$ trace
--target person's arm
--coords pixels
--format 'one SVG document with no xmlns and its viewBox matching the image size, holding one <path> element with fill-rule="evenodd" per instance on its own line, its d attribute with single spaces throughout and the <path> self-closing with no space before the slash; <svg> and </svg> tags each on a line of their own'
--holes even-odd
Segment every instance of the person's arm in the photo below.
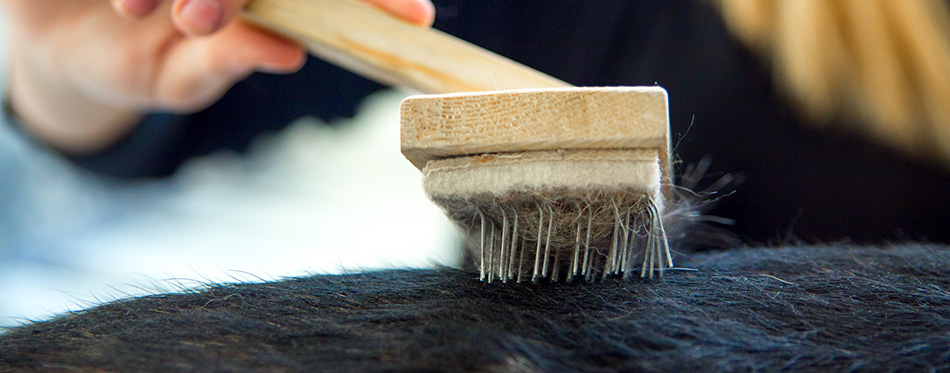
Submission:
<svg viewBox="0 0 950 373">
<path fill-rule="evenodd" d="M 9 82 L 11 105 L 25 130 L 33 136 L 59 150 L 71 154 L 88 154 L 108 147 L 138 124 L 145 113 L 155 111 L 190 113 L 204 108 L 216 101 L 235 83 L 255 71 L 286 73 L 297 70 L 304 61 L 304 52 L 298 45 L 240 20 L 237 14 L 248 0 L 99 0 L 2 0 L 10 22 L 11 40 Z M 429 0 L 372 0 L 378 5 L 414 22 L 430 25 L 435 13 Z"/>
</svg>

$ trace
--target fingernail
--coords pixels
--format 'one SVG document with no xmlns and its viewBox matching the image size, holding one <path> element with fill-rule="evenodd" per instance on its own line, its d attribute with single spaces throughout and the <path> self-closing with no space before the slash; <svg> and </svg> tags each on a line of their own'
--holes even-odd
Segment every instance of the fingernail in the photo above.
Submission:
<svg viewBox="0 0 950 373">
<path fill-rule="evenodd" d="M 211 33 L 217 30 L 220 26 L 223 16 L 223 11 L 221 7 L 217 2 L 210 0 L 188 0 L 180 11 L 180 16 L 192 33 L 202 35 Z"/>
</svg>

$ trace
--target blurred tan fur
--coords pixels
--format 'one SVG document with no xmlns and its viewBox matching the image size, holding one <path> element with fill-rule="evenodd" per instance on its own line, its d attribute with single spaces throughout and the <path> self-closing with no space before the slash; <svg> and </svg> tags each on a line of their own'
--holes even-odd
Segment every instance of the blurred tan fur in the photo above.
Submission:
<svg viewBox="0 0 950 373">
<path fill-rule="evenodd" d="M 717 0 L 730 31 L 754 50 L 770 60 L 778 83 L 800 104 L 804 113 L 817 123 L 827 123 L 833 119 L 849 119 L 862 132 L 915 155 L 941 159 L 944 165 L 950 166 L 950 12 L 944 0 Z"/>
</svg>

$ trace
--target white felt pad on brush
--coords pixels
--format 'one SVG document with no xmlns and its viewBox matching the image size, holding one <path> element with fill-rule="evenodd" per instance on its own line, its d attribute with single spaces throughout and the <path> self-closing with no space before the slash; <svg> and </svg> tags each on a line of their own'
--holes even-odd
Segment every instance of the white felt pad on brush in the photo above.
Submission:
<svg viewBox="0 0 950 373">
<path fill-rule="evenodd" d="M 541 151 L 507 154 L 489 154 L 429 161 L 424 171 L 424 187 L 428 196 L 459 196 L 485 194 L 504 195 L 513 191 L 522 191 L 526 189 L 558 189 L 583 190 L 587 189 L 639 191 L 650 197 L 658 197 L 661 180 L 657 151 L 653 149 L 632 149 L 628 150 L 583 150 Z"/>
</svg>

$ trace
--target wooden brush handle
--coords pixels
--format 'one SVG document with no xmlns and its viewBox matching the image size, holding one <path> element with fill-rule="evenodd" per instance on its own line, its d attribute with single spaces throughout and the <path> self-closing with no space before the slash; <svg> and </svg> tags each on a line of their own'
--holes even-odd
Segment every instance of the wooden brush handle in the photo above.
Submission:
<svg viewBox="0 0 950 373">
<path fill-rule="evenodd" d="M 362 75 L 384 83 L 410 87 L 422 92 L 431 94 L 512 89 L 566 87 L 568 84 L 437 30 L 411 24 L 369 4 L 358 0 L 254 0 L 247 3 L 245 17 L 258 24 L 304 43 L 314 55 Z"/>
</svg>

